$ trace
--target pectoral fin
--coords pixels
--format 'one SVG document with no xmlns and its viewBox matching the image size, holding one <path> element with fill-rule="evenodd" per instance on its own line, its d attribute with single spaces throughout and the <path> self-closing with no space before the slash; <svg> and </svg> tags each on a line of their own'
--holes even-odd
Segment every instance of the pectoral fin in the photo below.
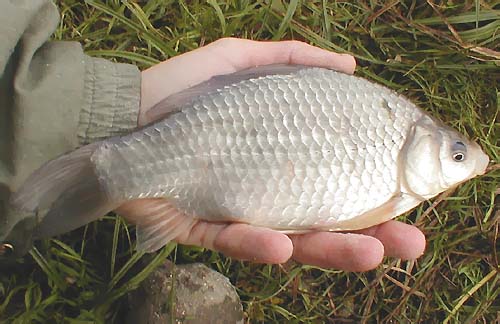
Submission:
<svg viewBox="0 0 500 324">
<path fill-rule="evenodd" d="M 422 203 L 422 200 L 408 194 L 400 193 L 392 198 L 382 205 L 359 216 L 337 223 L 334 229 L 330 229 L 328 230 L 340 231 L 364 229 L 370 227 L 383 223 L 400 215 L 408 211 Z"/>
<path fill-rule="evenodd" d="M 368 228 L 385 222 L 410 210 L 420 204 L 423 201 L 409 194 L 401 193 L 394 196 L 384 204 L 359 216 L 330 225 L 317 227 L 310 230 L 297 229 L 287 230 L 276 229 L 286 234 L 302 234 L 315 231 L 350 231 Z"/>
</svg>

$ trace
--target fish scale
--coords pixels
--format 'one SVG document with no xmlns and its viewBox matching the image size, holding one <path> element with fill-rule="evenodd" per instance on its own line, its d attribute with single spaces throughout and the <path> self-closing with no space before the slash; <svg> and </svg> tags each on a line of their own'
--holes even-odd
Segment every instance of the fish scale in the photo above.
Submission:
<svg viewBox="0 0 500 324">
<path fill-rule="evenodd" d="M 235 220 L 273 228 L 302 228 L 351 218 L 385 203 L 397 190 L 396 167 L 398 154 L 411 125 L 422 116 L 420 111 L 404 98 L 379 86 L 360 78 L 353 82 L 350 76 L 327 70 L 309 69 L 290 75 L 275 75 L 244 81 L 199 98 L 187 107 L 148 128 L 133 141 L 126 137 L 98 150 L 93 156 L 99 174 L 111 196 L 117 198 L 167 197 L 181 210 L 200 218 L 212 220 Z M 125 158 L 127 173 L 108 163 L 116 153 Z M 367 99 L 367 93 L 374 95 Z"/>
</svg>

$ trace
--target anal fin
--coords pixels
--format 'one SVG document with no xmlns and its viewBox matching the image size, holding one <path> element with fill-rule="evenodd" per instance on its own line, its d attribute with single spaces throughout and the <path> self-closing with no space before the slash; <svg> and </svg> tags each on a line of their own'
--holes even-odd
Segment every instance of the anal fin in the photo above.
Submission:
<svg viewBox="0 0 500 324">
<path fill-rule="evenodd" d="M 141 204 L 139 214 L 141 218 L 133 218 L 128 215 L 124 217 L 136 224 L 136 235 L 137 243 L 136 248 L 138 251 L 153 252 L 159 249 L 177 237 L 184 232 L 189 230 L 196 224 L 198 220 L 192 216 L 186 214 L 176 209 L 174 205 L 166 199 L 162 198 L 158 199 L 145 199 L 137 203 Z"/>
</svg>

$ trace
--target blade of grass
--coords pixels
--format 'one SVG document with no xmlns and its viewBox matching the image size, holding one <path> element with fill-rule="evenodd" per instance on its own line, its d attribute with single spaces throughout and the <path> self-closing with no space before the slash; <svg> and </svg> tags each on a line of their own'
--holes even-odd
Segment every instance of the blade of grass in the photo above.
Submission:
<svg viewBox="0 0 500 324">
<path fill-rule="evenodd" d="M 297 9 L 298 1 L 299 0 L 291 0 L 289 4 L 288 5 L 286 12 L 282 20 L 277 32 L 275 34 L 272 39 L 277 40 L 281 39 L 286 29 L 290 27 L 290 23 Z"/>
<path fill-rule="evenodd" d="M 489 273 L 480 281 L 464 294 L 451 311 L 447 317 L 443 322 L 443 324 L 447 324 L 451 319 L 468 299 L 487 282 L 494 277 L 494 276 L 499 274 L 499 269 L 494 269 Z"/>
<path fill-rule="evenodd" d="M 175 56 L 177 53 L 167 46 L 165 41 L 161 39 L 158 35 L 142 28 L 141 26 L 119 13 L 100 3 L 93 0 L 85 0 L 85 2 L 99 10 L 111 16 L 135 31 L 140 35 L 146 39 L 148 43 L 160 51 L 164 55 Z"/>
<path fill-rule="evenodd" d="M 221 8 L 218 3 L 217 0 L 208 0 L 207 3 L 211 5 L 214 9 L 216 13 L 216 15 L 219 20 L 221 27 L 222 35 L 226 35 L 226 22 L 225 17 L 223 13 Z"/>
</svg>

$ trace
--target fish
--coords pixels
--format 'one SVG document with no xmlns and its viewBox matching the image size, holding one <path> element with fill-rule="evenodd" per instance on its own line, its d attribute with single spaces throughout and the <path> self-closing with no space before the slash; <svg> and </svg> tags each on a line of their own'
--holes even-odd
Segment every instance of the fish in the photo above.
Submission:
<svg viewBox="0 0 500 324">
<path fill-rule="evenodd" d="M 137 222 L 137 249 L 149 252 L 157 250 L 199 221 L 244 223 L 288 233 L 301 233 L 313 231 L 350 231 L 374 226 L 404 213 L 444 191 L 484 173 L 490 160 L 478 144 L 432 117 L 402 95 L 388 88 L 360 77 L 324 68 L 293 65 L 268 65 L 215 77 L 164 99 L 147 113 L 157 121 L 126 135 L 110 138 L 84 146 L 50 161 L 33 173 L 13 196 L 11 203 L 16 210 L 44 215 L 35 229 L 35 238 L 49 237 L 71 230 L 97 219 L 130 200 L 153 198 L 163 199 L 170 205 L 165 213 L 146 211 L 143 219 Z"/>
</svg>

